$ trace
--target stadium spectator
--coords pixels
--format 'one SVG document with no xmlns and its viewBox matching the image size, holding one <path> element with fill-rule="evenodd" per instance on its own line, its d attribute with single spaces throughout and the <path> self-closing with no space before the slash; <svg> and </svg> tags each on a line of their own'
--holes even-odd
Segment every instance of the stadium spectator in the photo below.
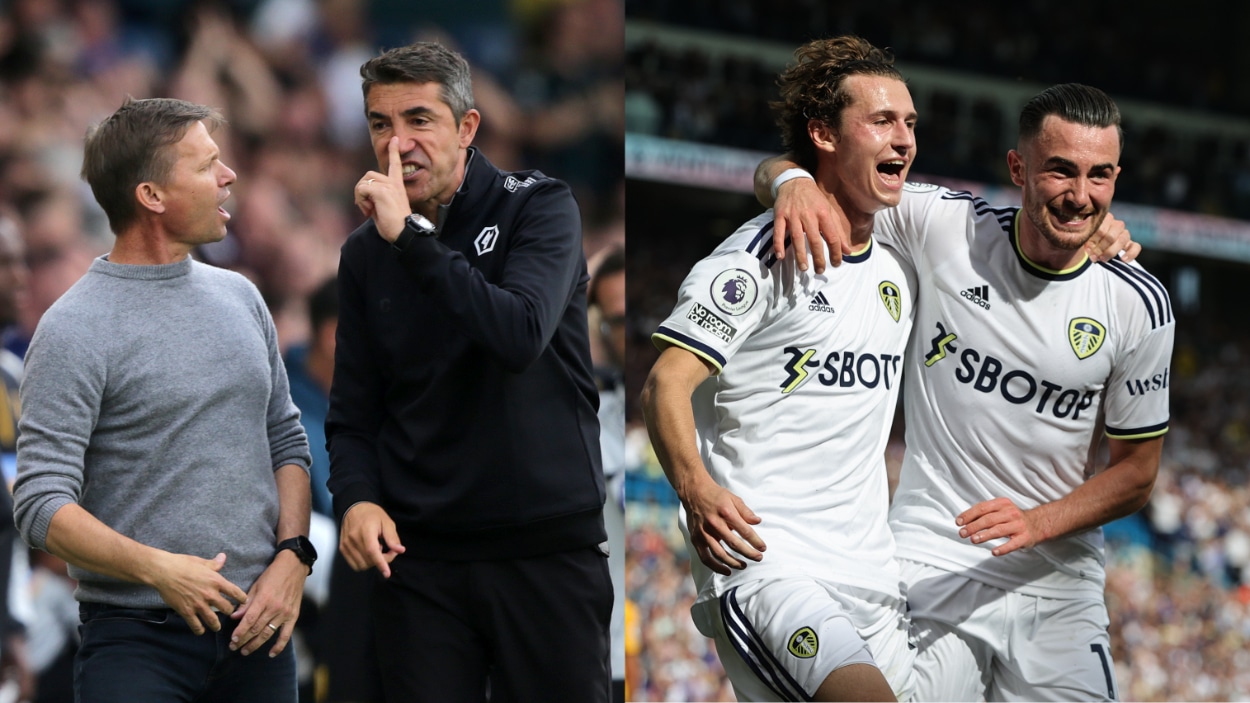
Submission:
<svg viewBox="0 0 1250 703">
<path fill-rule="evenodd" d="M 625 463 L 625 393 L 623 368 L 626 352 L 625 324 L 626 320 L 625 249 L 618 247 L 605 250 L 588 262 L 591 278 L 588 288 L 588 317 L 592 340 L 591 353 L 599 394 L 600 442 L 607 499 L 604 508 L 605 527 L 608 535 L 609 563 L 614 593 L 611 629 L 613 702 L 625 702 L 626 655 L 625 648 Z"/>
<path fill-rule="evenodd" d="M 536 171 L 507 173 L 497 169 L 471 144 L 481 117 L 473 107 L 469 67 L 459 55 L 434 42 L 420 42 L 373 57 L 360 68 L 376 167 L 360 178 L 353 193 L 367 220 L 344 243 L 339 272 L 340 315 L 327 431 L 335 512 L 341 517 L 341 549 L 352 568 L 380 572 L 374 595 L 374 624 L 385 697 L 393 702 L 478 699 L 486 687 L 499 696 L 521 700 L 608 701 L 610 685 L 608 630 L 613 592 L 602 544 L 604 491 L 586 315 L 586 271 L 576 202 L 567 186 Z"/>
<path fill-rule="evenodd" d="M 374 573 L 353 571 L 335 547 L 329 565 L 328 595 L 323 606 L 301 610 L 300 632 L 306 635 L 318 664 L 324 666 L 325 679 L 323 699 L 329 703 L 376 701 L 381 699 L 381 685 L 370 617 L 362 617 L 371 608 Z M 300 420 L 308 434 L 312 459 L 311 469 L 313 519 L 333 520 L 332 499 L 328 488 L 329 462 L 324 429 L 333 372 L 335 341 L 338 316 L 337 282 L 332 276 L 316 289 L 307 302 L 311 332 L 309 345 L 294 347 L 288 352 L 286 360 L 293 402 L 301 409 Z M 331 526 L 337 543 L 337 523 Z M 309 609 L 315 612 L 315 620 L 308 619 Z"/>
<path fill-rule="evenodd" d="M 172 99 L 130 100 L 87 134 L 83 173 L 116 235 L 112 250 L 46 312 L 30 345 L 23 385 L 14 517 L 26 543 L 65 559 L 77 581 L 83 635 L 75 666 L 75 695 L 93 701 L 159 700 L 187 694 L 245 701 L 295 701 L 294 651 L 286 649 L 299 612 L 303 583 L 316 556 L 308 544 L 309 497 L 307 441 L 290 398 L 273 323 L 256 289 L 240 276 L 195 262 L 189 255 L 195 245 L 222 239 L 229 215 L 220 207 L 235 179 L 209 132 L 223 120 L 213 109 Z M 269 657 L 246 657 L 264 646 Z"/>
<path fill-rule="evenodd" d="M 37 673 L 35 696 L 26 695 L 20 700 L 31 700 L 35 703 L 73 703 L 73 663 L 78 647 L 79 606 L 73 595 L 76 582 L 69 575 L 65 561 L 42 550 L 30 549 L 31 576 L 25 585 L 31 606 L 30 621 L 28 627 L 28 651 L 31 668 Z"/>
<path fill-rule="evenodd" d="M 13 504 L 10 488 L 15 467 L 20 405 L 18 393 L 22 375 L 22 360 L 7 349 L 0 348 L 0 459 L 3 463 L 3 484 L 0 488 L 0 681 L 15 683 L 19 699 L 28 700 L 34 695 L 37 669 L 28 656 L 26 626 L 12 613 L 10 605 L 14 592 L 19 592 L 25 587 L 13 574 L 13 553 L 18 540 L 18 533 L 12 516 Z M 13 219 L 0 213 L 0 329 L 12 327 L 18 320 L 19 301 L 25 294 L 27 271 L 24 256 L 24 244 Z"/>
</svg>

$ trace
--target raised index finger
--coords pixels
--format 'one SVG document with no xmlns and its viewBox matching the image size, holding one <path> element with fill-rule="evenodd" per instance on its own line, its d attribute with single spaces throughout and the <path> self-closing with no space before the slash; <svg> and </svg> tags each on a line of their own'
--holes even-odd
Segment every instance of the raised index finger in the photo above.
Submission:
<svg viewBox="0 0 1250 703">
<path fill-rule="evenodd" d="M 398 137 L 392 137 L 389 142 L 388 147 L 389 160 L 388 163 L 388 178 L 396 183 L 402 183 L 402 166 L 398 146 Z"/>
</svg>

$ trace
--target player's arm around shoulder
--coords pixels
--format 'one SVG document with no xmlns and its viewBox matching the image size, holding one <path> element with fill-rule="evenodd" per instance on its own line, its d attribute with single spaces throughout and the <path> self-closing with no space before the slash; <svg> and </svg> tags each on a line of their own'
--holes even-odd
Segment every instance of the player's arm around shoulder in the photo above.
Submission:
<svg viewBox="0 0 1250 703">
<path fill-rule="evenodd" d="M 642 406 L 649 434 L 660 462 L 687 512 L 687 524 L 697 556 L 710 570 L 727 576 L 734 569 L 743 569 L 747 564 L 726 550 L 726 546 L 749 559 L 761 561 L 765 544 L 752 528 L 761 521 L 741 499 L 717 484 L 708 473 L 697 450 L 696 430 L 691 398 L 696 388 L 710 376 L 714 368 L 710 362 L 681 347 L 667 346 L 653 366 L 642 391 Z"/>
</svg>

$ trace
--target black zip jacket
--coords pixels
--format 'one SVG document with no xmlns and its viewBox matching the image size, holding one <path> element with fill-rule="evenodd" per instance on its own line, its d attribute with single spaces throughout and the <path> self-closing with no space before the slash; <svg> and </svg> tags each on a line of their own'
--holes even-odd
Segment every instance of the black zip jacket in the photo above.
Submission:
<svg viewBox="0 0 1250 703">
<path fill-rule="evenodd" d="M 340 302 L 335 368 L 326 427 L 331 464 L 330 486 L 337 518 L 359 501 L 377 502 L 395 520 L 406 554 L 431 559 L 488 559 L 536 555 L 597 544 L 606 539 L 602 517 L 605 494 L 599 444 L 598 397 L 591 369 L 586 312 L 587 277 L 578 207 L 568 186 L 537 171 L 504 173 L 470 147 L 465 179 L 446 210 L 438 237 L 416 237 L 401 253 L 380 237 L 371 219 L 351 234 L 342 249 L 338 278 Z"/>
</svg>

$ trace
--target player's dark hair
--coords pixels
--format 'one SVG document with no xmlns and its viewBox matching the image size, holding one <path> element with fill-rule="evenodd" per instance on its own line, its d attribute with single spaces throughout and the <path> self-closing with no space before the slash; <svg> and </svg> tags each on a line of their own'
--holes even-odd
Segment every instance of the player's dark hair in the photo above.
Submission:
<svg viewBox="0 0 1250 703">
<path fill-rule="evenodd" d="M 814 40 L 798 48 L 794 54 L 796 61 L 785 69 L 778 78 L 780 100 L 769 103 L 776 115 L 785 149 L 795 155 L 797 164 L 813 173 L 816 167 L 816 150 L 808 135 L 809 120 L 819 120 L 834 128 L 840 127 L 842 111 L 851 104 L 851 95 L 843 87 L 845 77 L 853 75 L 875 75 L 905 80 L 893 64 L 894 58 L 888 50 L 879 49 L 860 37 L 846 35 L 828 39 Z"/>
<path fill-rule="evenodd" d="M 128 97 L 116 112 L 88 129 L 85 139 L 81 176 L 90 186 L 95 198 L 107 216 L 113 233 L 120 233 L 134 222 L 138 212 L 135 191 L 140 183 L 149 182 L 164 184 L 171 178 L 176 153 L 171 147 L 182 139 L 194 123 L 203 121 L 210 133 L 226 122 L 216 109 L 176 99 L 160 98 L 136 100 Z"/>
<path fill-rule="evenodd" d="M 361 66 L 362 88 L 366 106 L 371 88 L 376 84 L 388 85 L 400 83 L 439 83 L 441 99 L 449 106 L 457 123 L 474 106 L 469 64 L 462 56 L 437 42 L 418 42 L 407 46 L 391 49 L 367 61 Z"/>
<path fill-rule="evenodd" d="M 1037 137 L 1047 116 L 1054 115 L 1065 121 L 1096 128 L 1116 127 L 1121 149 L 1123 148 L 1123 135 L 1120 112 L 1115 102 L 1105 93 L 1097 88 L 1075 83 L 1054 85 L 1031 98 L 1021 112 L 1019 119 L 1019 141 L 1023 142 Z"/>
</svg>

